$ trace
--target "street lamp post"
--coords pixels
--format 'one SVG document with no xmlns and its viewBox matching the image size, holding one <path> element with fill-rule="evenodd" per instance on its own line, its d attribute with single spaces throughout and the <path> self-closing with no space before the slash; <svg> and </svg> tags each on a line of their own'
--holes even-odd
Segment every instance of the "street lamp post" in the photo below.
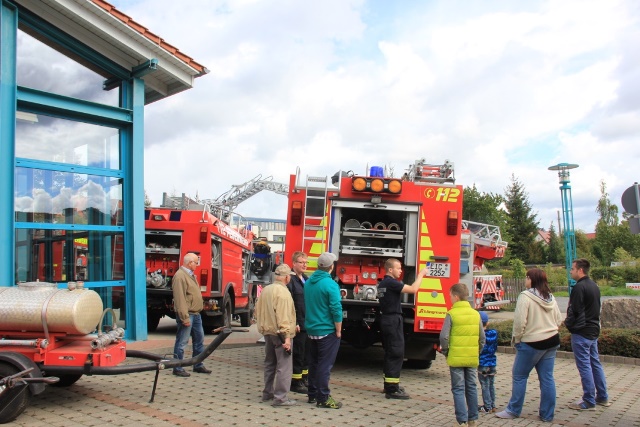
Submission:
<svg viewBox="0 0 640 427">
<path fill-rule="evenodd" d="M 576 281 L 571 278 L 570 272 L 573 262 L 577 257 L 577 252 L 575 238 L 574 221 L 573 216 L 572 201 L 569 170 L 580 166 L 576 164 L 561 163 L 549 167 L 548 170 L 558 171 L 563 210 L 563 222 L 565 250 L 565 261 L 568 283 L 568 290 L 570 294 Z"/>
</svg>

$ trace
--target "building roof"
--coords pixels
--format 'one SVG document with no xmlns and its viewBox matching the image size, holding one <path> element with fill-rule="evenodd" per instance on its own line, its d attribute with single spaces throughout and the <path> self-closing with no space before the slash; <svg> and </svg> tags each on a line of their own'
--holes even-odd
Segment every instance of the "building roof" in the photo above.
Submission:
<svg viewBox="0 0 640 427">
<path fill-rule="evenodd" d="M 549 244 L 550 240 L 550 235 L 549 231 L 545 231 L 544 229 L 538 229 L 538 233 L 536 237 L 536 241 L 542 241 L 546 244 Z"/>
<path fill-rule="evenodd" d="M 127 70 L 131 70 L 153 59 L 158 61 L 156 69 L 142 77 L 145 82 L 145 103 L 147 104 L 183 91 L 192 87 L 196 78 L 208 73 L 208 69 L 127 15 L 121 12 L 108 2 L 101 0 L 14 0 L 23 8 L 28 10 Z M 49 44 L 56 50 L 57 45 Z M 113 76 L 104 76 L 108 79 Z"/>
</svg>

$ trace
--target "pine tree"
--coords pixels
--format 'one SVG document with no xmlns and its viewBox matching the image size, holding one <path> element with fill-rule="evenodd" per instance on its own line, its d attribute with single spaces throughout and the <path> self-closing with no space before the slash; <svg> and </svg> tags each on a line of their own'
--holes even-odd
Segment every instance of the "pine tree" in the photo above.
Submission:
<svg viewBox="0 0 640 427">
<path fill-rule="evenodd" d="M 549 240 L 546 253 L 547 255 L 547 262 L 554 264 L 560 263 L 563 258 L 562 253 L 562 249 L 563 245 L 559 237 L 556 233 L 553 222 L 551 222 L 549 229 Z"/>
<path fill-rule="evenodd" d="M 537 215 L 532 212 L 532 208 L 528 199 L 528 195 L 522 183 L 512 174 L 511 179 L 511 183 L 505 190 L 505 203 L 508 214 L 507 219 L 507 230 L 510 237 L 509 246 L 509 251 L 511 256 L 522 260 L 526 263 L 537 261 L 531 259 L 531 250 L 535 245 L 535 238 L 538 228 L 538 224 Z"/>
</svg>

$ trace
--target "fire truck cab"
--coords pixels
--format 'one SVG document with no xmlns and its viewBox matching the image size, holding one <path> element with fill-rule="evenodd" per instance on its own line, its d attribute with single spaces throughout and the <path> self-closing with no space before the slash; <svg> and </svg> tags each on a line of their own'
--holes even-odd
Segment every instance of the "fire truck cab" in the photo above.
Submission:
<svg viewBox="0 0 640 427">
<path fill-rule="evenodd" d="M 269 281 L 270 268 L 262 262 L 259 271 L 252 267 L 255 263 L 253 250 L 255 243 L 250 229 L 233 227 L 212 214 L 201 204 L 189 209 L 162 208 L 146 208 L 145 213 L 145 259 L 147 275 L 147 303 L 148 331 L 155 331 L 162 316 L 176 317 L 173 307 L 173 297 L 171 285 L 171 279 L 182 264 L 184 256 L 190 252 L 198 254 L 199 262 L 195 274 L 201 287 L 204 304 L 202 315 L 203 325 L 206 333 L 220 326 L 229 326 L 233 316 L 238 316 L 242 326 L 249 326 L 253 315 L 258 285 Z"/>
<path fill-rule="evenodd" d="M 338 257 L 333 274 L 342 296 L 343 318 L 342 340 L 361 349 L 381 342 L 379 305 L 377 299 L 377 284 L 385 275 L 384 263 L 389 257 L 401 261 L 403 271 L 401 279 L 404 283 L 412 283 L 420 269 L 428 267 L 429 275 L 424 278 L 416 295 L 404 294 L 402 303 L 406 349 L 405 356 L 415 367 L 428 368 L 435 356 L 445 315 L 451 305 L 449 288 L 460 279 L 461 245 L 462 187 L 455 184 L 453 164 L 429 165 L 422 159 L 411 165 L 402 178 L 388 177 L 381 167 L 372 167 L 369 173 L 363 176 L 340 172 L 332 177 L 307 177 L 305 182 L 301 182 L 299 171 L 290 177 L 285 259 L 290 259 L 294 251 L 304 251 L 308 255 L 310 271 L 317 268 L 317 257 L 327 250 Z M 330 188 L 329 180 L 338 188 Z"/>
</svg>

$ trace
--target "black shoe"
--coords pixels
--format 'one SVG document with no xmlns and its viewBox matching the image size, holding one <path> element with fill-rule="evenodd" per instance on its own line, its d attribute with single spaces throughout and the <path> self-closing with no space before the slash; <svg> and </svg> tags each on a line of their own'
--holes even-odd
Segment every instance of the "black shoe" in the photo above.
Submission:
<svg viewBox="0 0 640 427">
<path fill-rule="evenodd" d="M 491 411 L 491 410 L 486 408 L 484 405 L 480 405 L 479 407 L 478 405 L 478 412 L 485 413 L 490 413 Z"/>
<path fill-rule="evenodd" d="M 388 399 L 404 399 L 402 400 L 410 399 L 410 396 L 403 390 L 398 390 L 391 392 L 387 391 L 384 396 Z"/>
<path fill-rule="evenodd" d="M 308 389 L 302 384 L 301 379 L 300 381 L 292 382 L 291 386 L 290 387 L 290 391 L 293 392 L 302 394 L 306 394 L 308 393 Z"/>
<path fill-rule="evenodd" d="M 317 403 L 317 399 L 314 397 L 308 397 L 308 399 L 307 403 L 311 404 L 316 403 Z"/>
<path fill-rule="evenodd" d="M 212 371 L 203 366 L 201 367 L 192 369 L 194 370 L 192 371 L 196 373 L 211 374 L 212 372 Z"/>
<path fill-rule="evenodd" d="M 173 375 L 181 377 L 190 377 L 190 373 L 189 373 L 184 370 L 180 370 L 176 371 L 173 371 Z"/>
</svg>

